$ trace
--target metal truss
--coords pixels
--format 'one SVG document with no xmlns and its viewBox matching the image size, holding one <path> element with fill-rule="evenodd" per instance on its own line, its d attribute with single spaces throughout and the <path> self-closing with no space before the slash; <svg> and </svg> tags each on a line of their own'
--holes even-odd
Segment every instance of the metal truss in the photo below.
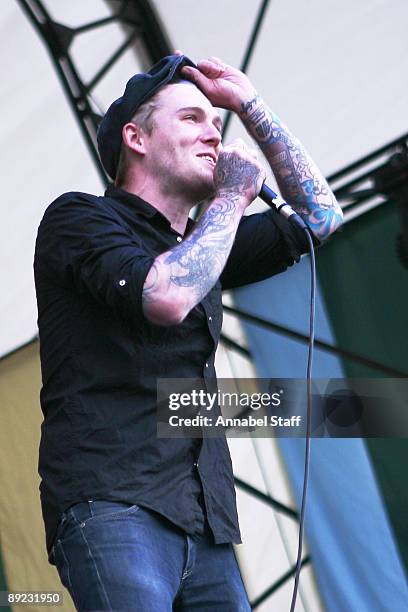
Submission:
<svg viewBox="0 0 408 612">
<path fill-rule="evenodd" d="M 325 341 L 315 338 L 314 343 L 315 347 L 330 354 L 339 356 L 352 362 L 360 364 L 391 377 L 401 378 L 408 378 L 407 372 L 394 368 L 365 356 L 331 344 Z M 242 320 L 256 325 L 262 328 L 275 332 L 304 344 L 309 344 L 309 336 L 301 333 L 295 330 L 273 322 L 258 316 L 234 307 L 223 304 L 224 311 L 237 317 Z M 251 353 L 247 348 L 240 345 L 228 336 L 222 334 L 221 339 L 224 345 L 238 352 L 245 357 L 252 359 Z"/>
<path fill-rule="evenodd" d="M 36 30 L 46 47 L 72 109 L 97 170 L 103 182 L 108 184 L 108 178 L 99 159 L 96 141 L 96 132 L 102 115 L 95 108 L 92 98 L 93 90 L 126 51 L 137 41 L 148 64 L 152 64 L 171 52 L 169 44 L 148 0 L 117 0 L 111 3 L 113 10 L 112 15 L 74 28 L 54 21 L 51 17 L 43 0 L 16 0 Z M 122 43 L 113 54 L 101 58 L 101 65 L 87 84 L 82 80 L 70 50 L 77 36 L 92 32 L 114 22 L 122 26 L 127 35 Z"/>
<path fill-rule="evenodd" d="M 253 496 L 254 498 L 267 505 L 272 509 L 298 522 L 299 522 L 299 516 L 298 512 L 292 509 L 259 490 L 248 483 L 234 476 L 234 480 L 236 487 Z M 294 577 L 296 570 L 296 563 L 285 573 L 259 595 L 251 602 L 251 607 L 253 611 L 259 606 L 289 580 Z M 302 567 L 310 563 L 311 559 L 309 555 L 306 555 L 301 562 L 301 567 Z"/>
<path fill-rule="evenodd" d="M 406 193 L 408 189 L 408 133 L 349 165 L 328 177 L 329 182 L 337 199 L 345 211 L 345 222 L 350 221 L 380 204 L 399 199 L 400 194 L 403 193 L 406 201 Z"/>
</svg>

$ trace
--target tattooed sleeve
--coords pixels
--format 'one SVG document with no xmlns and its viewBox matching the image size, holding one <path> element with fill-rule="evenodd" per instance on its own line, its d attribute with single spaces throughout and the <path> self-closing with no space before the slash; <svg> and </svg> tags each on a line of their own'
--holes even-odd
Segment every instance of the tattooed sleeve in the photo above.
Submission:
<svg viewBox="0 0 408 612">
<path fill-rule="evenodd" d="M 185 241 L 171 251 L 164 260 L 165 265 L 172 265 L 171 270 L 170 281 L 179 286 L 191 288 L 199 301 L 205 296 L 217 280 L 224 266 L 232 244 L 236 229 L 235 224 L 231 223 L 232 219 L 236 213 L 234 200 L 223 198 L 217 200 L 204 212 L 196 229 Z"/>
<path fill-rule="evenodd" d="M 294 137 L 281 120 L 266 107 L 259 95 L 241 105 L 241 117 L 248 131 L 261 148 L 276 178 L 283 197 L 305 220 L 313 232 L 321 240 L 325 240 L 342 222 L 342 212 L 332 192 L 323 176 L 300 142 Z"/>
</svg>

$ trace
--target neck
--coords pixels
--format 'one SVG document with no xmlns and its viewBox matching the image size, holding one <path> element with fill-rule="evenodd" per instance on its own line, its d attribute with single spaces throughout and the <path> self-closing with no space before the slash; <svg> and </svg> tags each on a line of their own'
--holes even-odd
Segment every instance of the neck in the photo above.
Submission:
<svg viewBox="0 0 408 612">
<path fill-rule="evenodd" d="M 162 213 L 169 221 L 174 230 L 183 235 L 185 231 L 188 219 L 189 213 L 196 203 L 187 194 L 171 193 L 167 191 L 164 194 L 157 181 L 153 182 L 146 179 L 142 180 L 132 180 L 130 176 L 118 186 L 128 192 L 138 196 L 147 202 Z"/>
</svg>

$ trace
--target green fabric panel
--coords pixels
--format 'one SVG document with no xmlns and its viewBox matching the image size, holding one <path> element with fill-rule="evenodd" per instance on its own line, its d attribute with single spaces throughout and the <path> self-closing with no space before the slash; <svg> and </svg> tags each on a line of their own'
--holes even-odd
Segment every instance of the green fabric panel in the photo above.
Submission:
<svg viewBox="0 0 408 612">
<path fill-rule="evenodd" d="M 407 475 L 408 447 L 408 441 L 404 439 L 399 440 L 383 439 L 367 439 L 366 444 L 375 468 L 376 474 L 391 522 L 406 572 L 408 573 L 408 508 Z"/>
<path fill-rule="evenodd" d="M 408 349 L 407 326 L 408 304 L 408 271 L 400 264 L 395 247 L 396 236 L 400 230 L 400 222 L 396 205 L 385 204 L 352 221 L 318 252 L 317 263 L 319 281 L 334 334 L 340 346 L 408 373 Z M 408 440 L 370 439 L 366 443 L 405 568 L 408 573 L 408 492 L 406 470 L 408 463 Z M 348 377 L 387 377 L 380 372 L 344 359 L 344 370 Z"/>
<path fill-rule="evenodd" d="M 339 345 L 346 348 L 408 373 L 408 352 L 407 329 L 408 301 L 408 271 L 399 262 L 395 247 L 395 239 L 399 229 L 399 218 L 395 207 L 391 205 L 382 205 L 349 223 L 318 252 L 317 265 L 320 285 L 323 292 L 326 306 Z M 353 377 L 366 377 L 385 376 L 379 372 L 347 360 L 344 364 L 347 374 Z"/>
</svg>

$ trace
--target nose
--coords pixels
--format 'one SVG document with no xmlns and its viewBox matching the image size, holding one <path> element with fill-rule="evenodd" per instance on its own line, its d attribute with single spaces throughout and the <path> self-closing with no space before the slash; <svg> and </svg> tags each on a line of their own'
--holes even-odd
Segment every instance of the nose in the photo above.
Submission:
<svg viewBox="0 0 408 612">
<path fill-rule="evenodd" d="M 216 148 L 221 144 L 222 137 L 220 132 L 215 125 L 211 122 L 212 123 L 206 123 L 201 138 L 204 143 L 209 143 Z"/>
</svg>

